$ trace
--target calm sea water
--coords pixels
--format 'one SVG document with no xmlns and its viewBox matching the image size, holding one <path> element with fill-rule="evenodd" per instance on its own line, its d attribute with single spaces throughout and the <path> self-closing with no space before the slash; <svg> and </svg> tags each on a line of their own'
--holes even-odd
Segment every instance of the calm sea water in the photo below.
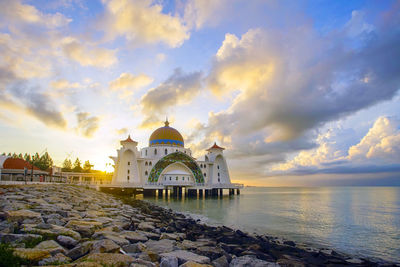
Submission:
<svg viewBox="0 0 400 267">
<path fill-rule="evenodd" d="M 194 217 L 198 217 L 212 224 L 221 224 L 251 232 L 282 237 L 291 240 L 319 247 L 325 247 L 356 256 L 389 261 L 400 262 L 400 187 L 323 187 L 301 188 L 267 188 L 252 187 L 241 190 L 242 195 L 225 196 L 221 198 L 193 199 L 164 199 L 146 198 L 146 200 L 179 212 L 189 213 Z"/>
</svg>

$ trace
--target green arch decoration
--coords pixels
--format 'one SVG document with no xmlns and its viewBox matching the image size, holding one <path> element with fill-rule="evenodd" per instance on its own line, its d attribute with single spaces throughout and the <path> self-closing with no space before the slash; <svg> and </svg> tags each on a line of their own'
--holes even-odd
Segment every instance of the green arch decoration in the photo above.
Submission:
<svg viewBox="0 0 400 267">
<path fill-rule="evenodd" d="M 194 176 L 196 183 L 204 183 L 204 178 L 202 173 L 198 165 L 197 164 L 191 157 L 184 153 L 180 152 L 175 152 L 170 154 L 169 154 L 161 159 L 155 164 L 150 173 L 148 180 L 148 182 L 157 182 L 159 178 L 160 175 L 165 168 L 171 164 L 179 162 L 185 164 L 192 172 Z"/>
</svg>

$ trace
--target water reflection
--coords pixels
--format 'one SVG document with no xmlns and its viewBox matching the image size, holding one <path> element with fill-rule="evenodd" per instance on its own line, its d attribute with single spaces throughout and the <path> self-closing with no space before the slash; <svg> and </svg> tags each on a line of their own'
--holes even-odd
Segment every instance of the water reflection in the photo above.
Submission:
<svg viewBox="0 0 400 267">
<path fill-rule="evenodd" d="M 400 188 L 366 187 L 324 187 L 320 188 L 244 188 L 241 195 L 227 196 L 212 198 L 187 198 L 175 199 L 170 197 L 156 198 L 147 198 L 147 200 L 180 212 L 190 213 L 203 218 L 207 223 L 222 224 L 252 232 L 277 236 L 282 236 L 300 242 L 326 247 L 330 247 L 340 251 L 360 256 L 369 256 L 399 262 L 400 256 Z"/>
</svg>

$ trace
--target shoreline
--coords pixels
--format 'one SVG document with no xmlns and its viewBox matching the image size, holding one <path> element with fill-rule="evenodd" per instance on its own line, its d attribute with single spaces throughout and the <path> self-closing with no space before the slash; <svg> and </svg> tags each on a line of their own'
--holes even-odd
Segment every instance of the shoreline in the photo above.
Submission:
<svg viewBox="0 0 400 267">
<path fill-rule="evenodd" d="M 56 263 L 60 266 L 84 266 L 89 262 L 95 266 L 103 266 L 113 264 L 117 266 L 252 266 L 324 266 L 331 265 L 374 266 L 400 266 L 393 263 L 372 261 L 366 258 L 353 258 L 348 255 L 340 254 L 330 249 L 319 249 L 308 247 L 303 247 L 295 242 L 265 235 L 254 235 L 224 226 L 212 226 L 182 214 L 146 201 L 96 191 L 92 189 L 70 185 L 52 185 L 0 186 L 1 209 L 0 214 L 0 239 L 2 244 L 10 243 L 12 254 L 21 262 L 33 265 L 47 265 Z"/>
</svg>

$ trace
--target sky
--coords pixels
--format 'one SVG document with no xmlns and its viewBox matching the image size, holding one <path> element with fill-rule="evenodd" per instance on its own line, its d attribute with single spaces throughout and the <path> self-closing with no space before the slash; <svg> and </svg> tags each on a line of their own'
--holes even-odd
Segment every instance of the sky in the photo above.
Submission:
<svg viewBox="0 0 400 267">
<path fill-rule="evenodd" d="M 96 169 L 112 171 L 110 156 L 115 155 L 121 141 L 129 135 L 139 143 L 139 148 L 147 146 L 150 134 L 163 123 L 167 115 L 172 127 L 180 131 L 188 148 L 200 159 L 214 142 L 224 147 L 232 181 L 261 186 L 400 185 L 400 1 L 370 1 L 198 0 L 103 0 L 99 1 L 67 0 L 44 1 L 0 0 L 0 152 L 32 153 L 48 151 L 58 166 L 67 158 L 91 161 Z"/>
</svg>

